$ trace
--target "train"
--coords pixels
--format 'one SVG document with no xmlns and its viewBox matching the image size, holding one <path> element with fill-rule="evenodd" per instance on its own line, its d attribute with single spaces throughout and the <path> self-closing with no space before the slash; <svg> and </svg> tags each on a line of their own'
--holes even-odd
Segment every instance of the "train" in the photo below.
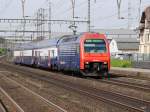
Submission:
<svg viewBox="0 0 150 112">
<path fill-rule="evenodd" d="M 88 76 L 99 76 L 102 74 L 106 74 L 109 72 L 110 68 L 110 57 L 109 44 L 108 42 L 105 34 L 101 34 L 93 32 L 87 32 L 83 33 L 74 35 L 66 35 L 56 38 L 49 39 L 47 40 L 43 40 L 38 42 L 34 42 L 26 43 L 16 47 L 14 51 L 14 63 L 17 64 L 27 65 L 35 67 L 40 67 L 45 68 L 50 70 L 67 71 L 71 71 L 75 73 L 81 73 L 81 75 Z"/>
</svg>

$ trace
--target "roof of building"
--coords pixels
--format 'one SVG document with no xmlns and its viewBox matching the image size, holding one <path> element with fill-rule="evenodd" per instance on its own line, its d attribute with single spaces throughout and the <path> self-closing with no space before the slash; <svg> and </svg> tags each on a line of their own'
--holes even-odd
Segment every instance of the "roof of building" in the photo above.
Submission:
<svg viewBox="0 0 150 112">
<path fill-rule="evenodd" d="M 139 48 L 139 46 L 140 42 L 135 38 L 118 38 L 114 39 L 108 39 L 110 43 L 112 40 L 115 40 L 117 44 L 118 49 L 121 50 L 138 50 Z"/>
<path fill-rule="evenodd" d="M 138 32 L 134 30 L 126 29 L 94 29 L 91 31 L 102 33 L 106 35 L 107 37 L 107 38 L 111 39 L 111 38 L 115 39 L 113 38 L 138 38 Z"/>
<path fill-rule="evenodd" d="M 92 31 L 101 33 L 105 33 L 107 35 L 137 35 L 137 32 L 135 30 L 125 29 L 92 29 Z"/>
<path fill-rule="evenodd" d="M 139 50 L 139 44 L 137 43 L 118 43 L 117 45 L 119 50 Z"/>
<path fill-rule="evenodd" d="M 117 38 L 115 39 L 117 42 L 126 43 L 139 43 L 139 40 L 136 38 Z"/>
<path fill-rule="evenodd" d="M 150 28 L 150 6 L 148 6 L 142 13 L 141 19 L 140 23 L 144 24 L 144 25 L 146 28 Z M 145 26 L 145 20 L 147 20 L 147 22 Z M 145 28 L 143 27 L 139 29 Z"/>
<path fill-rule="evenodd" d="M 126 29 L 96 29 L 92 30 L 92 31 L 106 34 L 109 41 L 111 41 L 113 39 L 117 42 L 117 46 L 119 50 L 137 50 L 139 49 L 139 45 L 140 43 L 138 39 L 138 32 L 134 30 Z"/>
</svg>

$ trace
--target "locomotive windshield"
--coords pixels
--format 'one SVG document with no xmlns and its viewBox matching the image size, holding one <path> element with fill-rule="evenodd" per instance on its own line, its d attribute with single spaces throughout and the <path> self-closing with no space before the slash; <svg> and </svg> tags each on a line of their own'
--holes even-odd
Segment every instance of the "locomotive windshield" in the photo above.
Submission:
<svg viewBox="0 0 150 112">
<path fill-rule="evenodd" d="M 87 53 L 105 53 L 106 51 L 106 44 L 104 40 L 102 39 L 87 39 L 86 41 L 85 39 L 84 46 L 84 51 Z"/>
</svg>

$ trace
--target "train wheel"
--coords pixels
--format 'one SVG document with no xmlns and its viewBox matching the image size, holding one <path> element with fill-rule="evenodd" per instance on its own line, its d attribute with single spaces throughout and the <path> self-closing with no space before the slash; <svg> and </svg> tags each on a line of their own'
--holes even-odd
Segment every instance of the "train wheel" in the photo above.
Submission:
<svg viewBox="0 0 150 112">
<path fill-rule="evenodd" d="M 111 76 L 110 73 L 107 73 L 107 77 L 110 81 Z"/>
<path fill-rule="evenodd" d="M 100 76 L 102 79 L 106 79 L 104 78 L 110 79 L 110 74 L 107 72 L 102 72 Z"/>
</svg>

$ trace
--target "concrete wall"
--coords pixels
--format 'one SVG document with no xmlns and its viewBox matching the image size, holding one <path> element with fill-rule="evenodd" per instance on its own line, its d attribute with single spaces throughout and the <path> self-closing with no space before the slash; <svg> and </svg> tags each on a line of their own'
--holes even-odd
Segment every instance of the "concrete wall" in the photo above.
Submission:
<svg viewBox="0 0 150 112">
<path fill-rule="evenodd" d="M 150 62 L 132 62 L 134 68 L 141 68 L 146 69 L 150 69 Z"/>
</svg>

